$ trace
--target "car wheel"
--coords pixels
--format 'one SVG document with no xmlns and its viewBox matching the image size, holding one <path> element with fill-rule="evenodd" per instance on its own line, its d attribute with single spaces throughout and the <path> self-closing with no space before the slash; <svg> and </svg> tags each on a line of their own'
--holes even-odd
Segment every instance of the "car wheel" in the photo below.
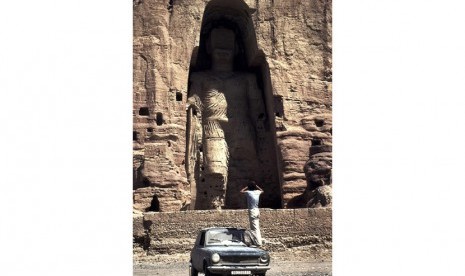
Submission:
<svg viewBox="0 0 465 276">
<path fill-rule="evenodd" d="M 211 274 L 207 268 L 207 263 L 204 263 L 204 269 L 203 267 L 204 273 L 204 275 L 207 276 L 211 276 Z"/>
<path fill-rule="evenodd" d="M 198 272 L 199 273 L 192 265 L 191 263 L 190 266 L 190 276 L 198 276 Z"/>
</svg>

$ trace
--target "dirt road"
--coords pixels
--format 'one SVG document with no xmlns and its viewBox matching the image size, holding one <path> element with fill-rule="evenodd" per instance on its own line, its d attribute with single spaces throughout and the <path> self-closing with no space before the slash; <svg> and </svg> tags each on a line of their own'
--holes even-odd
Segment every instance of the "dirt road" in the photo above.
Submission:
<svg viewBox="0 0 465 276">
<path fill-rule="evenodd" d="M 301 261 L 297 262 L 287 261 L 276 261 L 271 263 L 271 268 L 266 275 L 269 276 L 332 276 L 331 262 L 309 262 Z M 134 264 L 134 276 L 150 276 L 154 275 L 171 276 L 185 276 L 189 275 L 187 262 L 175 262 L 171 263 L 163 263 L 141 264 Z"/>
</svg>

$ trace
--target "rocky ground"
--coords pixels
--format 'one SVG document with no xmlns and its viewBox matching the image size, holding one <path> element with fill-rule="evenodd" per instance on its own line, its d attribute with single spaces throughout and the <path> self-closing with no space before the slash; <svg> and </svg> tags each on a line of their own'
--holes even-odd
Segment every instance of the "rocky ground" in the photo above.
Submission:
<svg viewBox="0 0 465 276">
<path fill-rule="evenodd" d="M 267 276 L 332 276 L 331 262 L 310 262 L 300 261 L 296 262 L 290 261 L 283 261 L 277 260 L 271 264 L 272 267 L 267 274 Z M 158 263 L 144 264 L 140 263 L 134 265 L 134 276 L 146 276 L 159 275 L 168 276 L 189 275 L 189 266 L 188 262 L 175 262 L 171 263 Z M 199 275 L 203 275 L 201 272 Z"/>
<path fill-rule="evenodd" d="M 293 252 L 271 252 L 272 268 L 268 271 L 267 276 L 332 276 L 332 264 L 330 255 L 326 255 L 324 258 L 316 259 L 303 251 L 301 252 L 291 251 Z M 189 254 L 173 254 L 171 255 L 160 255 L 147 257 L 142 260 L 144 261 L 134 261 L 134 276 L 146 276 L 159 275 L 168 276 L 189 275 Z M 199 275 L 204 275 L 200 273 Z"/>
</svg>

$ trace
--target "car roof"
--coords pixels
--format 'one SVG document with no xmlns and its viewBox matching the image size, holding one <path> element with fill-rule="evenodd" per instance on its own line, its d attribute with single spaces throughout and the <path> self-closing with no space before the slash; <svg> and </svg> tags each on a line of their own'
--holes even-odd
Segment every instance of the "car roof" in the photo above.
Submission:
<svg viewBox="0 0 465 276">
<path fill-rule="evenodd" d="M 215 229 L 221 229 L 236 230 L 246 230 L 245 228 L 229 227 L 207 227 L 209 228 L 205 228 L 201 229 L 201 231 L 205 231 Z"/>
</svg>

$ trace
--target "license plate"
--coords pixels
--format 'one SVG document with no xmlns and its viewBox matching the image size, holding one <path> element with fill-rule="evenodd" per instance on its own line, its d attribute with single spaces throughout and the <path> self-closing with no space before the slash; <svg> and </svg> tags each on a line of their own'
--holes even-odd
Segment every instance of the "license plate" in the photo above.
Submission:
<svg viewBox="0 0 465 276">
<path fill-rule="evenodd" d="M 233 271 L 232 270 L 231 275 L 250 275 L 251 273 L 251 271 Z"/>
</svg>

